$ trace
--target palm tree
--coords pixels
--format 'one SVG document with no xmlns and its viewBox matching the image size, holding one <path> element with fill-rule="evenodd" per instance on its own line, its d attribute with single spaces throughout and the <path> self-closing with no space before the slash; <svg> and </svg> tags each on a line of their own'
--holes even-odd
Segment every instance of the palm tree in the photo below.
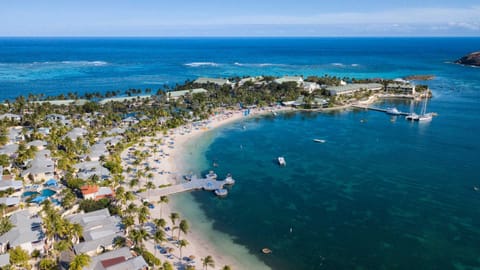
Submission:
<svg viewBox="0 0 480 270">
<path fill-rule="evenodd" d="M 150 191 L 151 189 L 155 189 L 156 188 L 155 184 L 151 181 L 148 181 L 145 185 L 145 187 L 147 190 L 148 197 L 150 197 Z"/>
<path fill-rule="evenodd" d="M 160 227 L 161 228 L 163 229 L 165 226 L 166 225 L 166 221 L 162 218 L 157 218 L 153 220 L 153 222 L 157 228 L 157 231 Z"/>
<path fill-rule="evenodd" d="M 232 270 L 232 269 L 229 265 L 225 265 L 222 269 L 223 270 Z"/>
<path fill-rule="evenodd" d="M 80 254 L 75 256 L 73 260 L 72 260 L 68 269 L 71 270 L 81 270 L 85 267 L 89 266 L 91 259 L 87 254 L 82 253 Z"/>
<path fill-rule="evenodd" d="M 169 217 L 170 217 L 171 220 L 173 225 L 175 225 L 176 218 L 177 219 L 179 219 L 179 214 L 175 212 L 172 212 Z"/>
<path fill-rule="evenodd" d="M 189 225 L 187 221 L 184 219 L 179 223 L 178 238 L 179 240 L 180 238 L 180 233 L 183 232 L 185 234 L 187 234 L 189 229 Z"/>
<path fill-rule="evenodd" d="M 131 237 L 135 244 L 135 246 L 143 246 L 143 241 L 148 240 L 149 236 L 148 232 L 144 229 L 138 229 L 140 230 L 135 230 L 131 231 L 130 236 Z"/>
<path fill-rule="evenodd" d="M 140 207 L 137 218 L 138 218 L 138 222 L 143 225 L 147 220 L 150 213 L 149 208 L 145 206 L 141 206 L 143 207 Z"/>
<path fill-rule="evenodd" d="M 209 255 L 204 258 L 202 258 L 203 266 L 205 269 L 206 270 L 207 270 L 209 266 L 214 267 L 215 267 L 215 263 L 212 256 Z"/>
<path fill-rule="evenodd" d="M 187 246 L 189 244 L 187 240 L 182 239 L 182 241 L 181 239 L 178 243 L 179 251 L 179 259 L 182 260 L 182 248 Z"/>
<path fill-rule="evenodd" d="M 153 239 L 156 245 L 160 245 L 166 240 L 164 231 L 160 230 L 157 229 L 153 237 Z M 157 249 L 155 246 L 155 254 L 156 256 Z"/>
<path fill-rule="evenodd" d="M 169 198 L 166 196 L 161 196 L 159 201 L 158 202 L 160 205 L 160 217 L 162 217 L 162 212 L 163 204 L 168 204 L 169 202 Z"/>
</svg>

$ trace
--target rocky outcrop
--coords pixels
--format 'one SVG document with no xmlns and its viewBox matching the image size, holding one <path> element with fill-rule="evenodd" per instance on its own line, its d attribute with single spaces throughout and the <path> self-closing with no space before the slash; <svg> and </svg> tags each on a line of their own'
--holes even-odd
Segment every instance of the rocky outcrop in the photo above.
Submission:
<svg viewBox="0 0 480 270">
<path fill-rule="evenodd" d="M 479 66 L 480 66 L 480 51 L 478 52 L 474 52 L 467 55 L 455 61 L 455 63 L 464 65 Z"/>
</svg>

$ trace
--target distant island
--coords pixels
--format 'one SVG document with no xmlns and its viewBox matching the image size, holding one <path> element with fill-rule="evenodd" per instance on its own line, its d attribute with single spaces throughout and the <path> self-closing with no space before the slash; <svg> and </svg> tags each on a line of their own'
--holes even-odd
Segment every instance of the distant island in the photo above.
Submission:
<svg viewBox="0 0 480 270">
<path fill-rule="evenodd" d="M 480 66 L 480 51 L 476 52 L 474 52 L 462 57 L 463 58 L 458 59 L 455 63 L 464 65 L 479 66 Z"/>
</svg>

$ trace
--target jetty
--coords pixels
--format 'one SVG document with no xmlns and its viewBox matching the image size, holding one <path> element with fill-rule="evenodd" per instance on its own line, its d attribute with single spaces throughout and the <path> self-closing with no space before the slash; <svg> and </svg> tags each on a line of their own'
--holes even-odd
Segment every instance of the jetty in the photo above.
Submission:
<svg viewBox="0 0 480 270">
<path fill-rule="evenodd" d="M 235 181 L 230 177 L 228 177 L 224 180 L 217 180 L 209 177 L 203 178 L 199 178 L 194 174 L 189 181 L 158 189 L 154 189 L 137 194 L 142 198 L 149 199 L 148 197 L 154 198 L 158 198 L 161 196 L 166 196 L 174 194 L 183 192 L 187 192 L 197 190 L 201 190 L 212 191 L 225 189 L 224 188 L 225 185 L 232 185 Z"/>
<path fill-rule="evenodd" d="M 369 110 L 382 112 L 387 113 L 388 110 L 386 109 L 370 106 L 358 105 L 352 105 L 352 107 L 359 109 Z M 410 114 L 406 112 L 405 112 L 398 112 L 398 115 L 401 115 L 406 116 Z"/>
</svg>

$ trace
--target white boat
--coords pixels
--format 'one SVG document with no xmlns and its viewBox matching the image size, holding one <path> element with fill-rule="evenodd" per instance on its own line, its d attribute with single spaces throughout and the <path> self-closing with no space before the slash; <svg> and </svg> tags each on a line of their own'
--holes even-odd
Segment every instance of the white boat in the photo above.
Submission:
<svg viewBox="0 0 480 270">
<path fill-rule="evenodd" d="M 415 113 L 411 113 L 409 114 L 405 117 L 407 120 L 414 121 L 418 121 L 419 117 L 420 116 Z"/>
<path fill-rule="evenodd" d="M 432 113 L 426 113 L 428 99 L 426 97 L 423 108 L 421 113 L 416 121 L 422 122 L 426 122 L 431 121 L 433 117 Z"/>
<path fill-rule="evenodd" d="M 286 162 L 284 157 L 278 157 L 278 162 L 280 166 L 286 166 Z"/>
<path fill-rule="evenodd" d="M 321 143 L 325 143 L 326 141 L 327 140 L 319 139 L 313 139 L 314 142 Z"/>
<path fill-rule="evenodd" d="M 222 197 L 224 197 L 228 195 L 228 191 L 225 189 L 216 189 L 214 192 L 217 196 Z"/>
<path fill-rule="evenodd" d="M 433 117 L 432 116 L 429 112 L 428 114 L 424 114 L 419 116 L 417 120 L 417 121 L 422 122 L 426 122 L 431 121 Z"/>
<path fill-rule="evenodd" d="M 217 174 L 213 171 L 209 171 L 209 173 L 205 176 L 210 179 L 215 179 L 217 178 Z"/>
<path fill-rule="evenodd" d="M 272 114 L 275 116 L 278 114 L 274 111 L 272 111 Z"/>
<path fill-rule="evenodd" d="M 225 183 L 229 185 L 233 185 L 235 182 L 235 181 L 230 173 L 228 174 L 227 175 L 227 176 L 224 181 L 225 181 Z"/>
<path fill-rule="evenodd" d="M 386 111 L 387 114 L 392 115 L 400 115 L 403 113 L 401 112 L 396 108 L 394 107 L 392 108 L 388 108 Z"/>
</svg>

